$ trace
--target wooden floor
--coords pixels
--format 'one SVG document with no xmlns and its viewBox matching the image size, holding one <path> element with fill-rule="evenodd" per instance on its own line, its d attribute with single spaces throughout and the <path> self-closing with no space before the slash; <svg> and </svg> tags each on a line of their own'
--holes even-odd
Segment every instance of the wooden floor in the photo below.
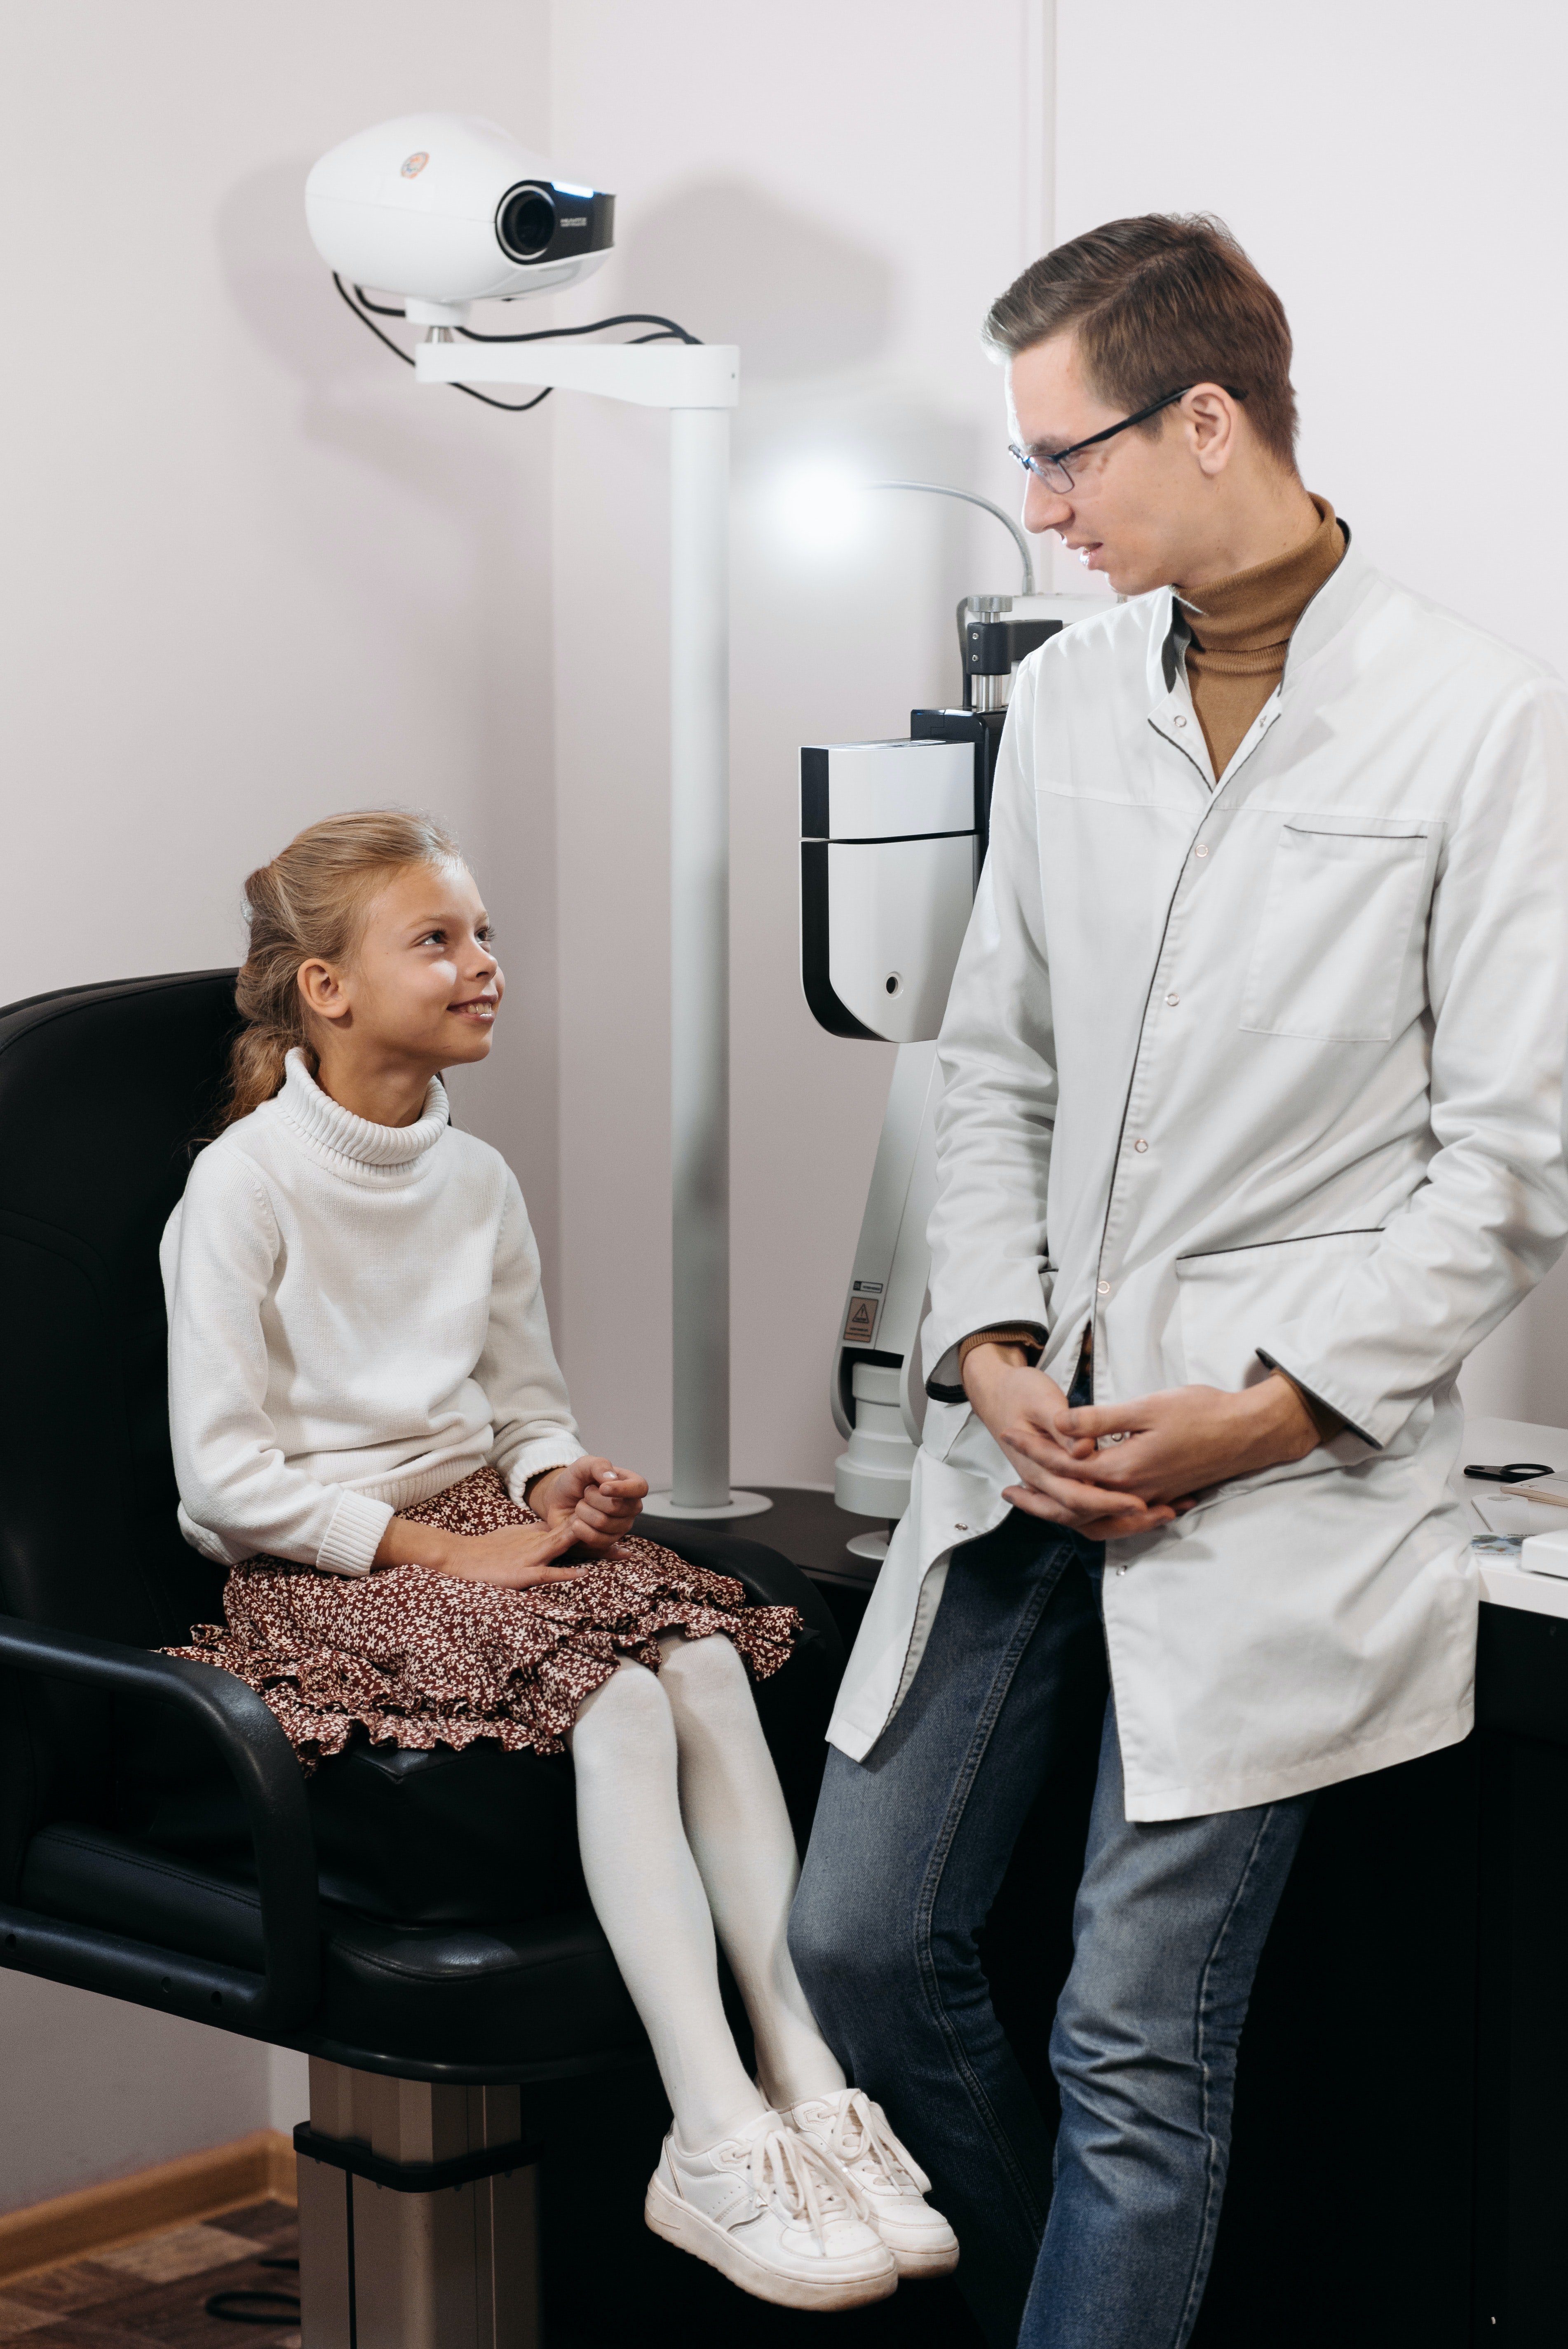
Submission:
<svg viewBox="0 0 1568 2349">
<path fill-rule="evenodd" d="M 294 2258 L 297 2251 L 295 2214 L 292 2207 L 267 2200 L 202 2224 L 187 2225 L 115 2251 L 52 2268 L 0 2287 L 0 2344 L 26 2342 L 27 2349 L 299 2349 L 298 2313 L 280 2307 L 274 2323 L 224 2321 L 205 2313 L 208 2298 L 223 2292 L 271 2292 L 297 2297 L 297 2275 L 291 2267 L 280 2270 L 258 2264 L 263 2258 Z"/>
<path fill-rule="evenodd" d="M 260 2265 L 265 2257 L 294 2257 L 298 2245 L 293 2206 L 268 2201 L 146 2240 L 120 2251 L 47 2269 L 0 2288 L 0 2344 L 25 2343 L 27 2349 L 300 2349 L 298 2314 L 281 2308 L 275 2323 L 224 2321 L 205 2313 L 208 2298 L 227 2291 L 297 2293 L 297 2273 Z M 710 2270 L 653 2237 L 641 2223 L 641 2198 L 616 2197 L 614 2209 L 624 2224 L 603 2230 L 596 2246 L 566 2247 L 545 2277 L 545 2333 L 552 2349 L 804 2349 L 825 2341 L 821 2319 L 750 2301 Z M 831 2319 L 832 2349 L 980 2349 L 980 2336 L 950 2281 L 905 2285 L 889 2301 Z M 551 2240 L 548 2193 L 545 2238 Z"/>
</svg>

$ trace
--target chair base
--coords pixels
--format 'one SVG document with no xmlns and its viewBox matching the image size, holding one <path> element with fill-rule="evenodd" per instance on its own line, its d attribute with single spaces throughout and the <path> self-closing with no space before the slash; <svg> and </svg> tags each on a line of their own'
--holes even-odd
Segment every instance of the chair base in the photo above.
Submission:
<svg viewBox="0 0 1568 2349">
<path fill-rule="evenodd" d="M 310 2058 L 310 2128 L 314 2135 L 366 2155 L 374 2178 L 301 2152 L 298 2164 L 303 2349 L 540 2349 L 536 2168 L 518 2168 L 427 2191 L 402 2191 L 397 2182 L 377 2182 L 404 2166 L 418 2177 L 431 2166 L 518 2144 L 522 2133 L 520 2090 L 514 2086 L 453 2087 L 368 2073 Z"/>
</svg>

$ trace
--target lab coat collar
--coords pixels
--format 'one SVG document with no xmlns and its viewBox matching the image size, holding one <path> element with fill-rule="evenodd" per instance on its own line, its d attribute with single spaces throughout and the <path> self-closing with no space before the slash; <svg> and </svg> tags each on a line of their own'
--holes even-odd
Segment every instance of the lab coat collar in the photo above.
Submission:
<svg viewBox="0 0 1568 2349">
<path fill-rule="evenodd" d="M 1149 722 L 1190 760 L 1212 792 L 1223 779 L 1214 777 L 1191 699 L 1184 657 L 1193 636 L 1184 606 L 1174 588 L 1158 591 L 1150 597 L 1152 629 L 1163 632 L 1150 636 Z M 1290 638 L 1281 680 L 1233 754 L 1227 774 L 1245 760 L 1281 713 L 1284 697 L 1305 667 L 1346 625 L 1374 580 L 1371 566 L 1354 543 L 1349 524 L 1338 517 L 1346 545 L 1339 564 L 1306 604 Z"/>
<path fill-rule="evenodd" d="M 1371 566 L 1355 543 L 1349 523 L 1338 515 L 1346 547 L 1340 563 L 1305 605 L 1289 641 L 1281 688 L 1346 624 L 1373 579 Z M 1151 624 L 1160 633 L 1151 643 L 1150 687 L 1153 711 L 1168 701 L 1184 675 L 1185 657 L 1192 634 L 1182 602 L 1173 587 L 1156 591 L 1150 597 Z"/>
</svg>

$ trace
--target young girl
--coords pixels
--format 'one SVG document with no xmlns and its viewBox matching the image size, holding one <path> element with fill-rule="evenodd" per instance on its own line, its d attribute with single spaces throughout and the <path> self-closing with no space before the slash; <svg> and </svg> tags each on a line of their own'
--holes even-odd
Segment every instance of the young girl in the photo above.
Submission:
<svg viewBox="0 0 1568 2349">
<path fill-rule="evenodd" d="M 172 1441 L 185 1538 L 228 1568 L 224 1627 L 198 1626 L 187 1653 L 236 1673 L 263 1695 L 306 1763 L 340 1752 L 356 1722 L 377 1742 L 573 1751 L 583 1865 L 593 1902 L 654 2049 L 674 2116 L 645 2202 L 648 2225 L 762 2299 L 832 2309 L 883 2297 L 900 2275 L 950 2270 L 958 2246 L 878 2106 L 851 2088 L 814 2025 L 785 1947 L 797 1855 L 748 1684 L 785 1662 L 799 1619 L 789 1608 L 747 1608 L 740 1587 L 631 1533 L 646 1484 L 581 1445 L 550 1340 L 534 1242 L 517 1182 L 494 1149 L 450 1127 L 439 1071 L 487 1056 L 504 985 L 478 890 L 449 837 L 428 817 L 382 812 L 343 815 L 309 828 L 246 884 L 250 936 L 224 1129 L 197 1162 L 164 1236 Z M 754 2026 L 759 2082 L 743 2068 L 719 2000 L 715 1924 Z"/>
</svg>

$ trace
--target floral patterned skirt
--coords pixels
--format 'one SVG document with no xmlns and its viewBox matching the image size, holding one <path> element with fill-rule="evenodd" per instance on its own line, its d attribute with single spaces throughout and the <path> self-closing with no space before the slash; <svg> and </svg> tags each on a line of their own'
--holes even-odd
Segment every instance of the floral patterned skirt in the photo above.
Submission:
<svg viewBox="0 0 1568 2349">
<path fill-rule="evenodd" d="M 583 1702 L 627 1657 L 657 1671 L 661 1633 L 728 1637 L 760 1681 L 788 1661 L 801 1618 L 789 1606 L 748 1606 L 742 1584 L 696 1566 L 655 1542 L 632 1535 L 622 1543 L 624 1557 L 595 1562 L 579 1581 L 547 1581 L 516 1591 L 405 1565 L 349 1578 L 261 1556 L 231 1571 L 223 1593 L 225 1625 L 195 1625 L 191 1645 L 166 1651 L 221 1667 L 245 1682 L 265 1700 L 307 1766 L 343 1749 L 356 1723 L 376 1742 L 420 1750 L 493 1737 L 506 1749 L 558 1753 Z M 487 1467 L 399 1516 L 469 1537 L 541 1521 L 511 1498 L 498 1472 Z"/>
</svg>

